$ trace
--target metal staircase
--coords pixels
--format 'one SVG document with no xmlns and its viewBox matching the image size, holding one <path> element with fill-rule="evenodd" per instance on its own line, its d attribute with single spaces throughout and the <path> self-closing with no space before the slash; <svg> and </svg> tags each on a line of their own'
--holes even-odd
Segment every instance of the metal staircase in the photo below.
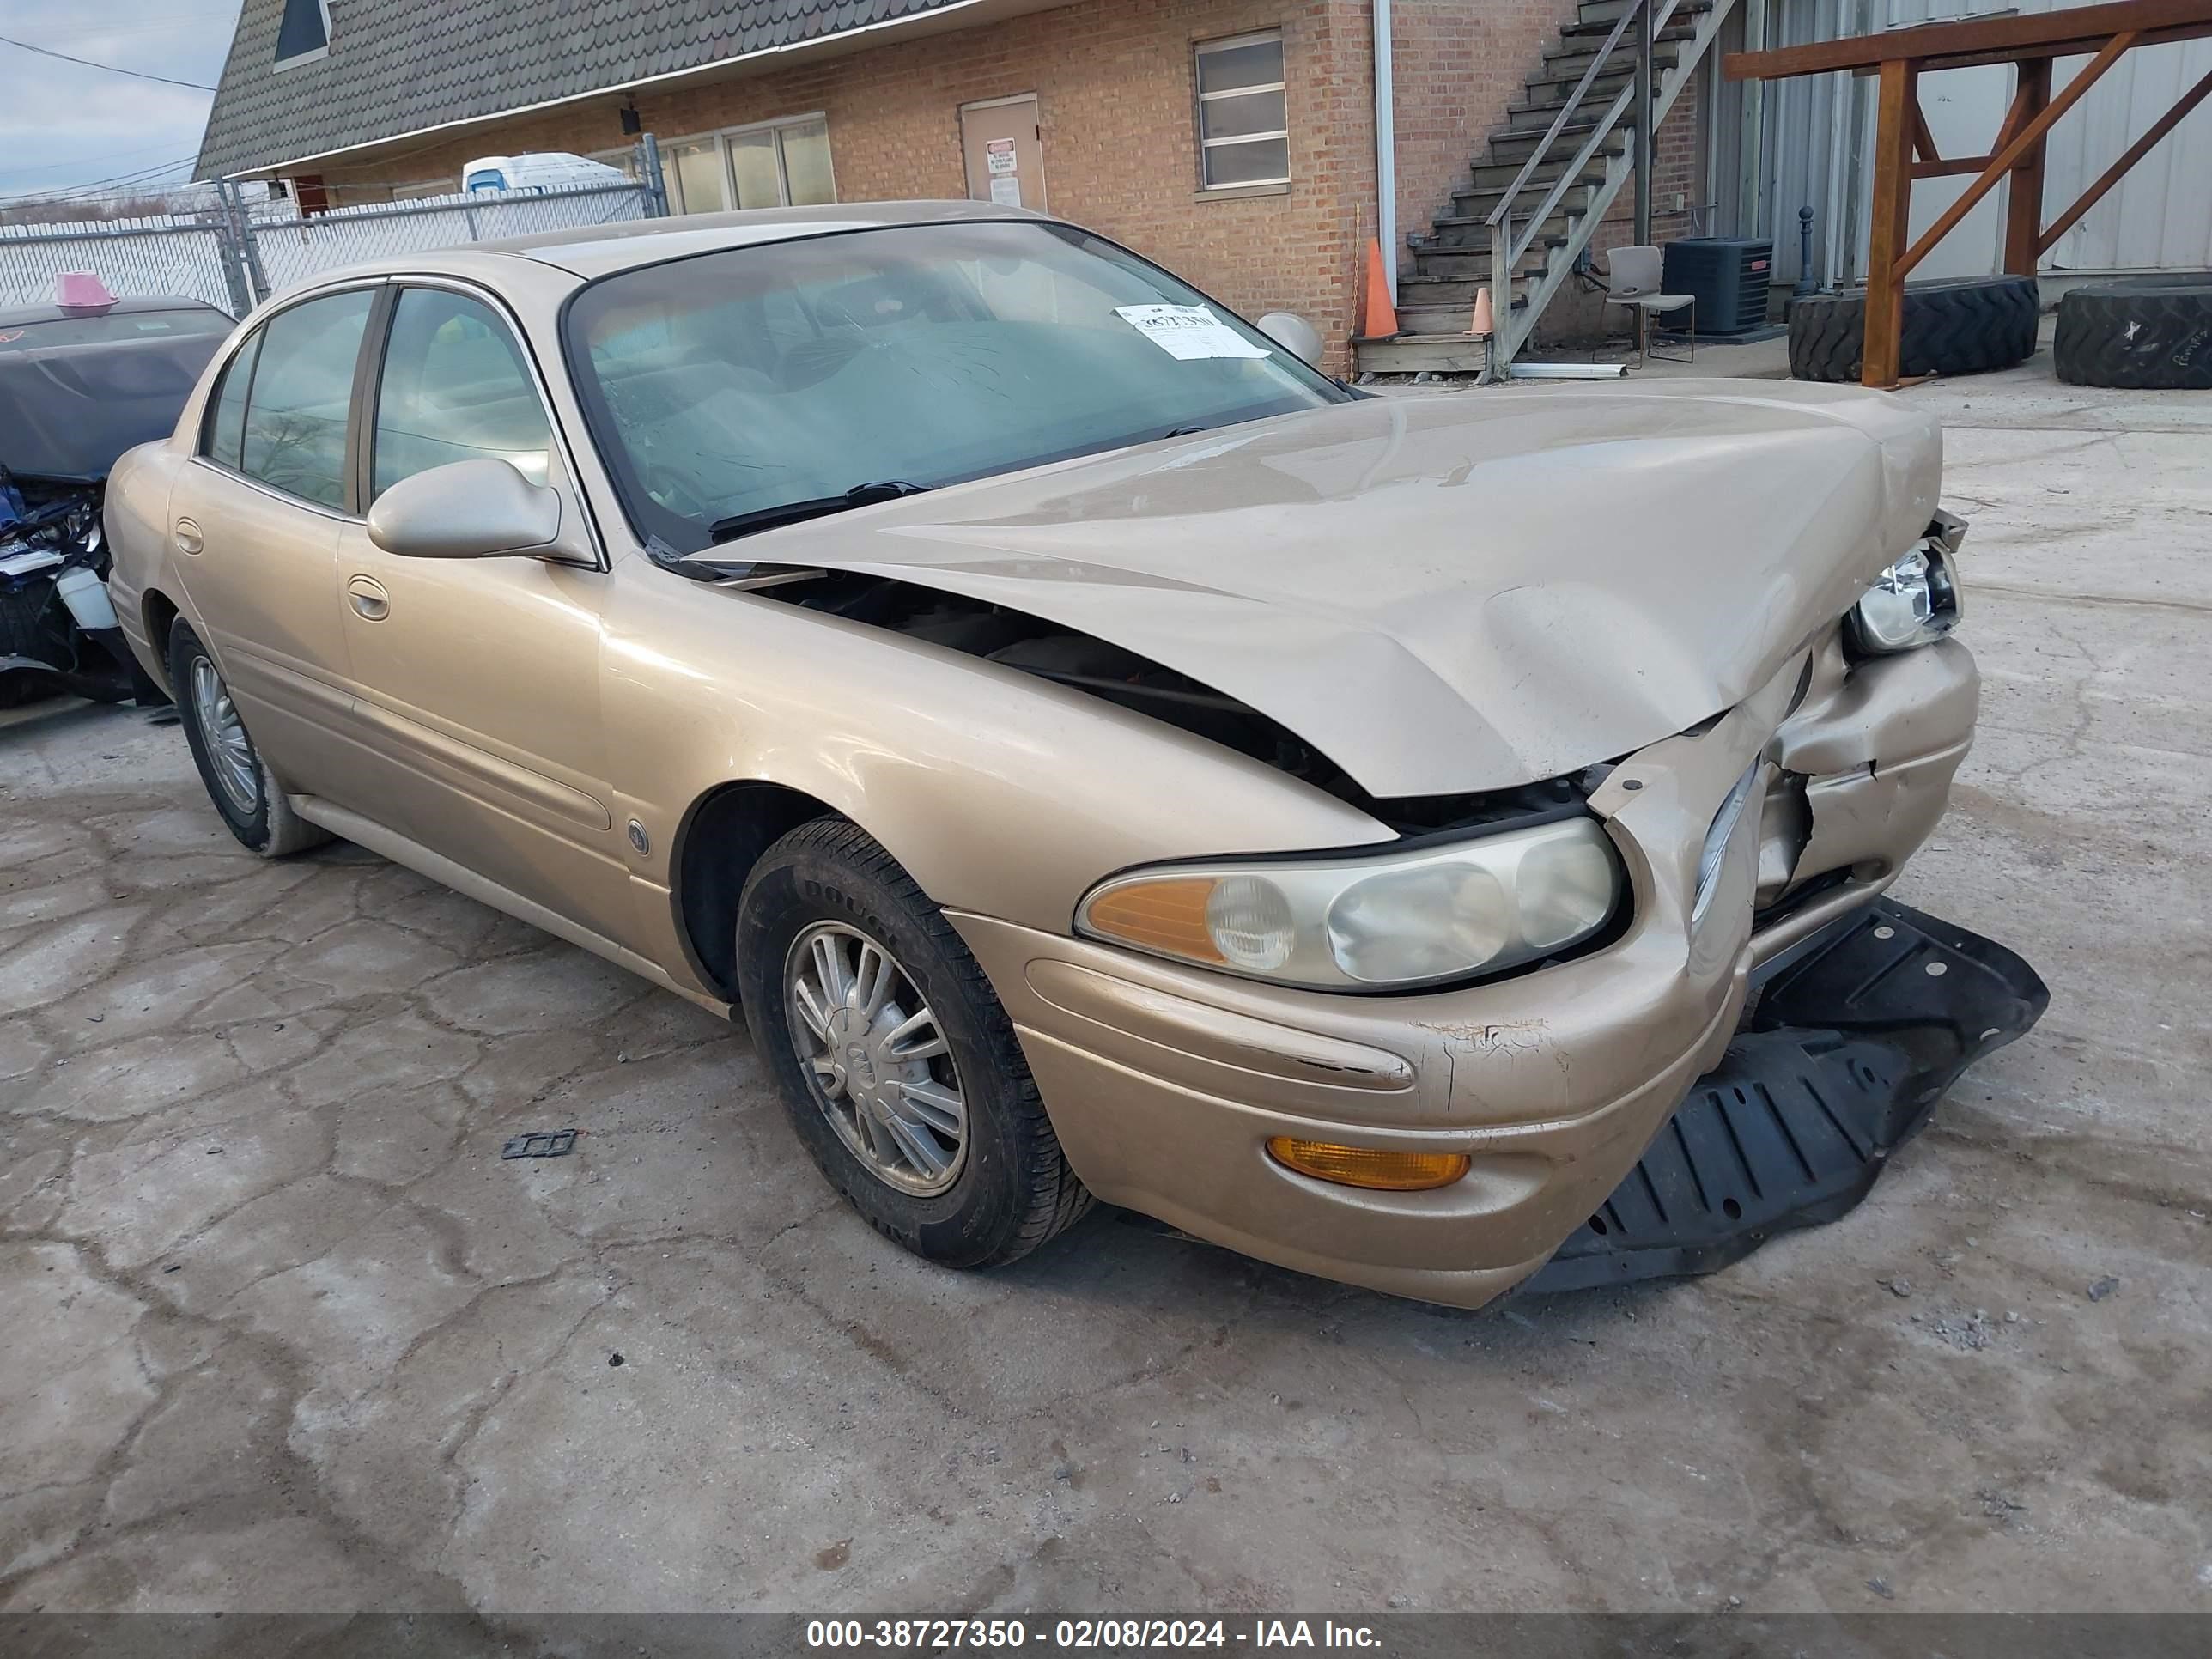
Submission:
<svg viewBox="0 0 2212 1659">
<path fill-rule="evenodd" d="M 1427 231 L 1407 237 L 1416 270 L 1398 283 L 1398 336 L 1354 341 L 1358 368 L 1376 373 L 1505 371 L 1533 336 L 1539 317 L 1583 256 L 1601 222 L 1636 171 L 1634 135 L 1641 120 L 1656 133 L 1717 35 L 1735 0 L 1583 0 L 1577 21 L 1565 26 L 1471 168 L 1469 181 Z M 1488 343 L 1469 332 L 1475 295 L 1483 286 L 1492 286 L 1495 336 Z M 1650 40 L 1648 106 L 1637 70 L 1641 36 L 1648 26 Z M 1510 272 L 1510 281 L 1493 284 L 1493 272 Z"/>
</svg>

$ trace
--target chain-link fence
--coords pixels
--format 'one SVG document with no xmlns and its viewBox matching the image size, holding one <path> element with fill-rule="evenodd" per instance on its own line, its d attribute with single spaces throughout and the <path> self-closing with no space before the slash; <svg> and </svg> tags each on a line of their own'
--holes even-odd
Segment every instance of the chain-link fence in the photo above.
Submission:
<svg viewBox="0 0 2212 1659">
<path fill-rule="evenodd" d="M 193 216 L 74 224 L 0 225 L 0 307 L 49 303 L 55 298 L 57 278 L 64 272 L 94 271 L 118 297 L 189 296 L 240 316 L 252 302 L 228 226 L 222 221 Z"/>
<path fill-rule="evenodd" d="M 301 219 L 246 221 L 244 239 L 270 291 L 281 289 L 319 272 L 395 253 L 424 252 L 477 241 L 651 217 L 651 193 L 642 185 L 626 183 L 535 194 L 507 192 L 430 198 L 402 204 L 337 209 Z"/>
<path fill-rule="evenodd" d="M 477 241 L 635 220 L 665 213 L 665 199 L 657 186 L 658 159 L 648 144 L 641 179 L 558 190 L 488 192 L 337 210 L 307 216 L 246 209 L 229 192 L 222 213 L 95 223 L 0 227 L 0 307 L 51 302 L 62 272 L 91 271 L 119 298 L 188 295 L 240 316 L 269 295 L 323 271 L 393 254 L 427 252 Z"/>
</svg>

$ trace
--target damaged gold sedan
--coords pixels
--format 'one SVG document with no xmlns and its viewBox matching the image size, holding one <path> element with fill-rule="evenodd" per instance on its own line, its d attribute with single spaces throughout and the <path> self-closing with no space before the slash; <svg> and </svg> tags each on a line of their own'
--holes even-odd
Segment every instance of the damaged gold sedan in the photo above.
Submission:
<svg viewBox="0 0 2212 1659">
<path fill-rule="evenodd" d="M 332 834 L 357 842 L 749 1023 L 801 1139 L 828 1178 L 882 1232 L 941 1263 L 1010 1262 L 1107 1200 L 1269 1261 L 1404 1295 L 1474 1306 L 1522 1282 L 1559 1288 L 1723 1266 L 1773 1231 L 1843 1213 L 1966 1063 L 2033 1023 L 2044 988 L 2004 950 L 1880 896 L 1939 818 L 1975 724 L 1977 672 L 1954 634 L 1960 525 L 1938 508 L 1939 434 L 1884 395 L 1724 382 L 1416 400 L 1367 397 L 1310 367 L 1295 319 L 1251 326 L 1163 270 L 1079 228 L 982 204 L 906 204 L 736 215 L 550 234 L 325 276 L 257 312 L 217 357 L 171 439 L 125 457 L 107 496 L 117 606 L 138 659 L 174 690 L 214 805 L 246 846 L 280 854 Z"/>
</svg>

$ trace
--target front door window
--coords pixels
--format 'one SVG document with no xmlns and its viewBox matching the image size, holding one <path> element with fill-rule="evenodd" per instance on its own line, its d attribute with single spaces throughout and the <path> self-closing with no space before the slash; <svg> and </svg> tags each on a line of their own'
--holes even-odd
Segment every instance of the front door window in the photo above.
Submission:
<svg viewBox="0 0 2212 1659">
<path fill-rule="evenodd" d="M 377 392 L 373 442 L 374 495 L 416 473 L 460 460 L 488 458 L 507 460 L 536 484 L 547 483 L 551 430 L 538 393 L 507 326 L 483 301 L 448 290 L 410 287 L 401 291 L 395 307 Z"/>
</svg>

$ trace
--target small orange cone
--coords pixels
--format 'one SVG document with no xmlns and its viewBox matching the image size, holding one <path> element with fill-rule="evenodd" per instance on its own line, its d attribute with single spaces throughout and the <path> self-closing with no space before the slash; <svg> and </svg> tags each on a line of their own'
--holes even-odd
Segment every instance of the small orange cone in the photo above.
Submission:
<svg viewBox="0 0 2212 1659">
<path fill-rule="evenodd" d="M 1366 338 L 1384 338 L 1396 336 L 1400 330 L 1387 279 L 1379 239 L 1370 238 L 1362 313 L 1362 334 Z"/>
<path fill-rule="evenodd" d="M 1479 288 L 1473 308 L 1470 332 L 1475 337 L 1490 337 L 1494 332 L 1494 318 L 1491 289 L 1486 285 Z"/>
</svg>

